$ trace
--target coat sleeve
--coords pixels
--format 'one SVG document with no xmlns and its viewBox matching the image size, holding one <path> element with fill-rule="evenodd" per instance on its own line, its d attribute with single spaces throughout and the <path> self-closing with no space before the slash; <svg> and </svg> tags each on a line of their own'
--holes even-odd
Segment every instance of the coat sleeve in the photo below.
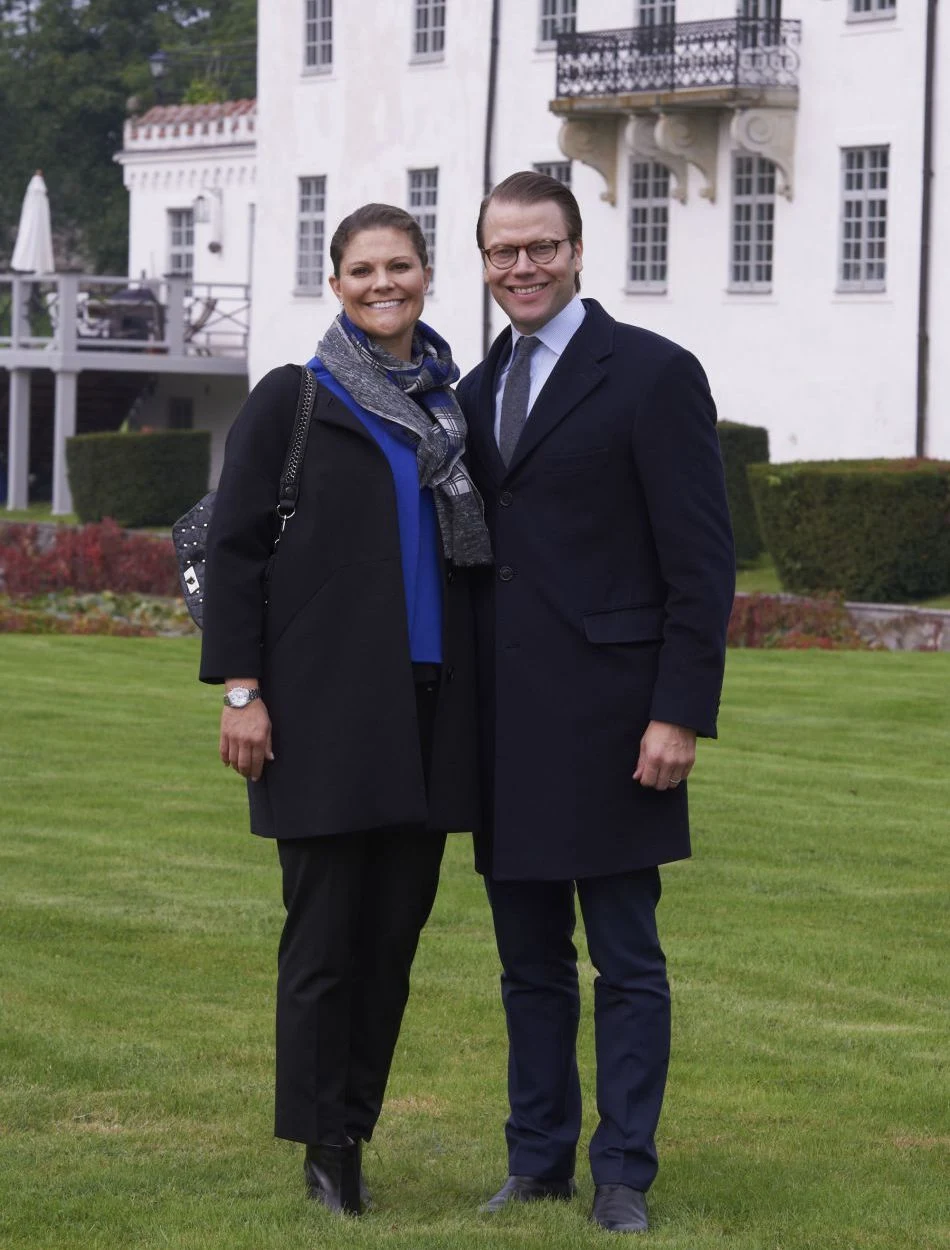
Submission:
<svg viewBox="0 0 950 1250">
<path fill-rule="evenodd" d="M 229 677 L 260 677 L 264 613 L 264 573 L 277 532 L 275 512 L 279 482 L 294 419 L 300 380 L 300 368 L 289 365 L 269 372 L 251 392 L 233 423 L 226 442 L 225 457 L 208 534 L 204 624 L 199 680 L 217 684 Z"/>
<path fill-rule="evenodd" d="M 693 355 L 681 350 L 664 366 L 645 402 L 638 407 L 633 438 L 634 452 L 647 506 L 662 578 L 667 588 L 665 623 L 650 718 L 695 729 L 702 736 L 715 737 L 725 658 L 726 634 L 735 591 L 735 556 L 720 449 L 716 429 L 716 411 L 704 371 Z"/>
</svg>

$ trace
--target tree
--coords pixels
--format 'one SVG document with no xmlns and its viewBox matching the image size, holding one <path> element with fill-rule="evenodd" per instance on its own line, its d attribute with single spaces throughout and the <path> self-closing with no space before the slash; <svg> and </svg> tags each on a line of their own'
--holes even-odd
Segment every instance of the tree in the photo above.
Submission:
<svg viewBox="0 0 950 1250">
<path fill-rule="evenodd" d="M 127 260 L 128 204 L 120 170 L 112 158 L 122 145 L 122 130 L 131 97 L 143 110 L 158 99 L 147 58 L 160 49 L 194 49 L 256 38 L 255 0 L 206 0 L 201 4 L 148 0 L 0 0 L 0 115 L 3 119 L 4 160 L 0 164 L 0 260 L 9 261 L 23 194 L 32 172 L 42 168 L 50 193 L 57 264 L 81 264 L 98 272 L 122 272 Z M 203 64 L 183 56 L 183 64 Z M 181 99 L 191 84 L 181 87 Z"/>
</svg>

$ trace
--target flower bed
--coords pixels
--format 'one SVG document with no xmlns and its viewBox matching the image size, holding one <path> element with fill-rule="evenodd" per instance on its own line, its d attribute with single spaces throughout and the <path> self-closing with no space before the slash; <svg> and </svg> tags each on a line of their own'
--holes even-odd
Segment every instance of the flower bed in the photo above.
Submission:
<svg viewBox="0 0 950 1250">
<path fill-rule="evenodd" d="M 10 596 L 27 596 L 66 590 L 91 593 L 106 591 L 165 596 L 178 594 L 178 576 L 171 539 L 127 533 L 109 518 L 101 522 L 80 527 L 7 524 L 0 526 L 0 592 Z"/>
</svg>

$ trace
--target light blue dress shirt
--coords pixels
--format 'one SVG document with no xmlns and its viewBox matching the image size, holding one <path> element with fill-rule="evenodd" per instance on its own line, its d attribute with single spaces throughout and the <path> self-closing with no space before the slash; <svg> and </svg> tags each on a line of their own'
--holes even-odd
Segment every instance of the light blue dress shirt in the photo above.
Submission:
<svg viewBox="0 0 950 1250">
<path fill-rule="evenodd" d="M 553 318 L 533 335 L 540 340 L 530 359 L 530 384 L 528 410 L 528 418 L 539 393 L 553 370 L 558 360 L 586 316 L 586 309 L 579 295 L 575 295 L 573 299 Z M 495 399 L 494 435 L 497 444 L 499 440 L 502 399 L 516 344 L 523 335 L 512 326 L 512 337 L 511 352 L 499 378 Z"/>
</svg>

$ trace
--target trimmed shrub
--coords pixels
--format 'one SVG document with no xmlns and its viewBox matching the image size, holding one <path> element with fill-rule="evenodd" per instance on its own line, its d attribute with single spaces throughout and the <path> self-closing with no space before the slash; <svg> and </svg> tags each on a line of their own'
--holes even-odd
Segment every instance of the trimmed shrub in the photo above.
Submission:
<svg viewBox="0 0 950 1250">
<path fill-rule="evenodd" d="M 761 554 L 764 545 L 748 481 L 747 468 L 749 464 L 769 462 L 769 439 L 767 429 L 722 420 L 717 426 L 724 467 L 727 493 L 734 533 L 737 559 L 740 563 L 752 562 Z"/>
<path fill-rule="evenodd" d="M 950 591 L 950 462 L 926 460 L 804 462 L 749 466 L 749 481 L 765 544 L 772 556 L 783 588 L 801 594 L 836 592 L 850 599 L 872 602 L 903 602 L 938 595 Z"/>
<path fill-rule="evenodd" d="M 65 590 L 84 592 L 105 591 L 172 596 L 180 594 L 174 549 L 170 539 L 125 533 L 111 519 L 99 524 L 77 528 L 62 526 L 40 528 L 34 525 L 0 525 L 0 591 L 10 596 L 31 596 Z"/>
<path fill-rule="evenodd" d="M 176 430 L 146 433 L 95 433 L 75 436 L 67 440 L 67 463 L 75 510 L 81 522 L 95 522 L 111 516 L 120 526 L 131 527 L 171 524 L 207 491 L 210 468 L 210 435 L 209 431 Z"/>
</svg>

